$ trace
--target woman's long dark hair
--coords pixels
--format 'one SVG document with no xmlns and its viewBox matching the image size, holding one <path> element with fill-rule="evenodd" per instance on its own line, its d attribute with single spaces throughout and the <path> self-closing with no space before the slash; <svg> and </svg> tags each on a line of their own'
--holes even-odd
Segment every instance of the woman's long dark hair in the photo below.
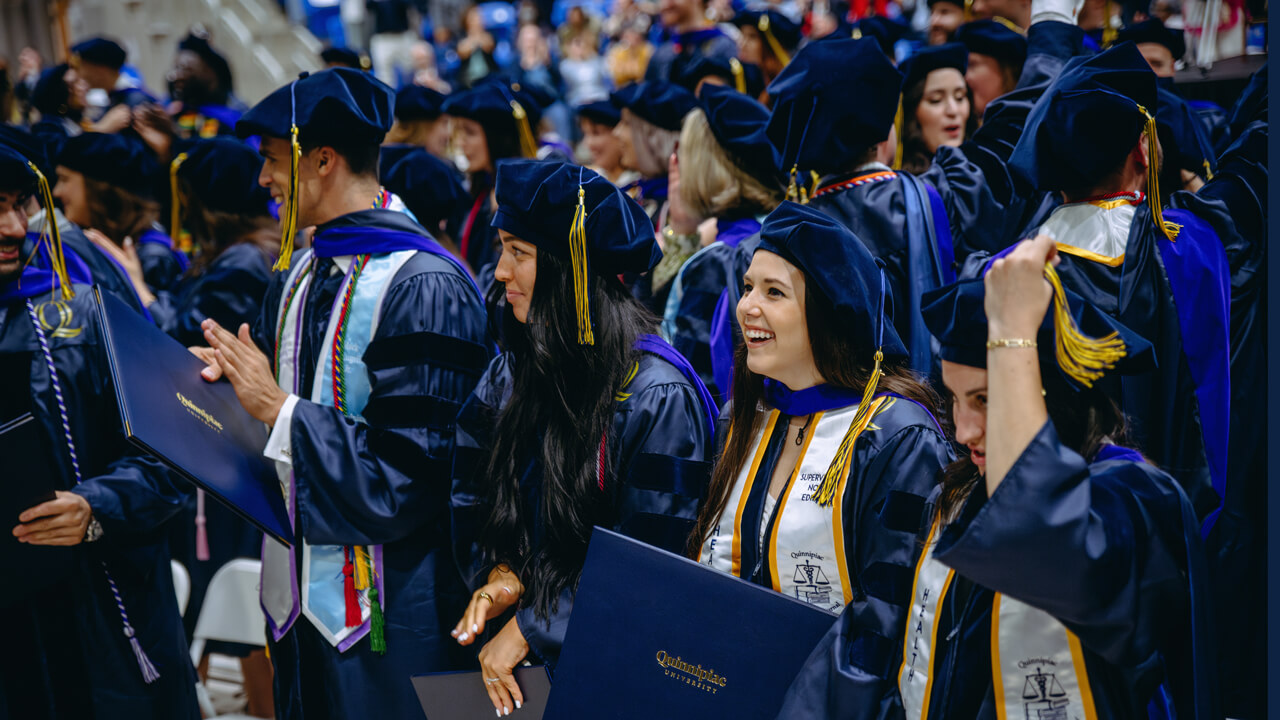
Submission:
<svg viewBox="0 0 1280 720">
<path fill-rule="evenodd" d="M 187 179 L 181 179 L 182 196 L 185 200 L 182 209 L 182 226 L 191 233 L 193 243 L 200 250 L 191 261 L 185 277 L 194 277 L 202 274 L 226 249 L 243 242 L 254 242 L 264 230 L 274 234 L 273 242 L 278 242 L 278 224 L 268 213 L 257 216 L 243 213 L 233 213 L 208 209 Z M 258 246 L 268 254 L 275 248 Z"/>
<path fill-rule="evenodd" d="M 732 432 L 714 468 L 707 500 L 702 507 L 696 527 L 687 544 L 688 555 L 695 558 L 724 510 L 731 490 L 752 449 L 752 442 L 765 416 L 756 410 L 764 397 L 763 378 L 747 368 L 747 351 L 740 332 L 736 332 L 731 414 Z M 875 348 L 859 345 L 854 339 L 857 335 L 830 301 L 809 281 L 805 290 L 805 315 L 813 356 L 820 376 L 828 384 L 861 392 L 871 375 Z M 935 414 L 940 400 L 933 390 L 900 361 L 887 361 L 880 366 L 884 376 L 879 381 L 877 393 L 889 392 L 917 402 Z"/>
<path fill-rule="evenodd" d="M 491 512 L 480 539 L 489 564 L 505 563 L 516 572 L 527 589 L 525 601 L 543 619 L 556 611 L 559 593 L 577 585 L 593 524 L 612 525 L 615 487 L 612 463 L 600 461 L 602 438 L 607 448 L 614 448 L 613 421 L 617 394 L 638 359 L 635 343 L 640 335 L 656 331 L 657 321 L 616 278 L 593 274 L 590 293 L 595 345 L 578 345 L 572 276 L 568 263 L 546 252 L 537 253 L 536 286 L 525 325 L 518 324 L 503 301 L 504 285 L 496 282 L 489 295 L 491 324 L 500 323 L 504 349 L 512 353 L 513 376 L 510 400 L 498 416 L 487 472 Z M 532 461 L 540 462 L 539 517 L 527 517 L 521 485 Z M 532 533 L 536 523 L 542 529 L 541 541 L 535 545 Z"/>
<path fill-rule="evenodd" d="M 935 152 L 929 150 L 923 136 L 919 121 L 916 117 L 916 112 L 923 99 L 923 93 L 927 79 L 927 75 L 904 92 L 902 103 L 903 116 L 901 141 L 903 154 L 901 164 L 901 170 L 915 174 L 920 174 L 928 170 L 932 163 Z M 978 119 L 974 110 L 973 90 L 965 86 L 970 109 L 969 115 L 965 122 L 965 139 L 970 138 L 977 129 Z"/>
<path fill-rule="evenodd" d="M 1051 368 L 1049 373 L 1044 376 L 1046 409 L 1062 444 L 1087 459 L 1092 459 L 1104 445 L 1109 443 L 1130 447 L 1125 415 L 1106 390 L 1098 386 L 1078 392 L 1070 388 Z M 941 485 L 942 489 L 938 504 L 938 513 L 944 524 L 954 519 L 959 509 L 981 481 L 982 477 L 969 454 L 964 455 L 944 468 Z M 955 407 L 952 401 L 947 408 Z"/>
</svg>

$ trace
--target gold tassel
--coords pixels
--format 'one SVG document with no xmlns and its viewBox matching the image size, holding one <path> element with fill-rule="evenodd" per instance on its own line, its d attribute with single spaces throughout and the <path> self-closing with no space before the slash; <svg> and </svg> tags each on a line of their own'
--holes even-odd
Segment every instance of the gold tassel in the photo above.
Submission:
<svg viewBox="0 0 1280 720">
<path fill-rule="evenodd" d="M 816 197 L 820 183 L 820 176 L 815 172 L 817 171 L 810 171 L 811 181 L 811 186 L 809 192 L 809 197 L 811 198 Z"/>
<path fill-rule="evenodd" d="M 785 195 L 785 200 L 794 200 L 798 201 L 800 196 L 797 183 L 798 165 L 793 165 L 789 173 L 789 183 Z"/>
<path fill-rule="evenodd" d="M 1044 275 L 1053 288 L 1055 341 L 1056 359 L 1063 372 L 1069 377 L 1085 387 L 1092 387 L 1093 381 L 1100 378 L 1127 354 L 1126 346 L 1116 331 L 1102 338 L 1092 338 L 1083 334 L 1077 326 L 1070 312 L 1062 283 L 1052 264 L 1046 262 Z"/>
<path fill-rule="evenodd" d="M 178 248 L 181 234 L 181 193 L 179 183 L 178 173 L 181 166 L 188 158 L 188 153 L 181 153 L 171 162 L 170 169 L 171 209 L 171 220 L 170 235 L 174 248 Z"/>
<path fill-rule="evenodd" d="M 1203 162 L 1205 173 L 1205 178 L 1206 182 L 1213 180 L 1214 174 L 1212 170 L 1211 164 L 1209 160 L 1205 159 Z"/>
<path fill-rule="evenodd" d="M 973 4 L 973 0 L 964 0 L 963 16 L 964 22 L 970 22 L 973 18 L 973 13 L 972 8 Z"/>
<path fill-rule="evenodd" d="M 903 137 L 903 132 L 904 114 L 900 95 L 900 99 L 894 122 L 895 133 L 896 137 L 896 146 L 895 153 L 892 165 L 892 170 L 900 170 L 902 166 L 904 152 Z"/>
<path fill-rule="evenodd" d="M 47 179 L 35 164 L 28 161 L 27 166 L 36 176 L 41 205 L 44 211 L 44 222 L 40 231 L 40 242 L 44 243 L 48 252 L 52 270 L 60 287 L 61 296 L 64 301 L 74 298 L 74 292 L 67 272 L 62 243 L 55 216 L 54 200 Z"/>
<path fill-rule="evenodd" d="M 1102 43 L 1103 49 L 1108 49 L 1115 43 L 1118 37 L 1118 31 L 1114 24 L 1113 6 L 1111 1 L 1107 0 L 1105 4 L 1105 15 L 1103 21 Z"/>
<path fill-rule="evenodd" d="M 1170 241 L 1175 241 L 1181 228 L 1180 224 L 1164 220 L 1162 213 L 1162 203 L 1159 185 L 1159 160 L 1157 140 L 1157 127 L 1155 117 L 1139 104 L 1138 109 L 1146 118 L 1146 126 L 1145 130 L 1148 150 L 1148 178 L 1147 199 L 1154 219 L 1157 225 Z"/>
<path fill-rule="evenodd" d="M 370 561 L 369 552 L 367 546 L 354 546 L 353 551 L 355 559 L 354 576 L 354 582 L 356 590 L 365 590 L 370 588 L 372 584 L 371 582 Z"/>
<path fill-rule="evenodd" d="M 735 85 L 738 92 L 746 95 L 746 86 L 744 69 L 740 61 L 736 58 L 730 58 L 729 60 L 731 71 L 734 77 Z"/>
<path fill-rule="evenodd" d="M 510 103 L 513 117 L 517 126 L 523 157 L 535 160 L 537 156 L 537 144 L 531 129 L 526 111 L 518 101 L 512 99 Z"/>
<path fill-rule="evenodd" d="M 759 32 L 763 34 L 772 52 L 784 67 L 790 63 L 790 56 L 781 45 L 774 35 L 771 30 L 770 23 L 767 13 L 762 13 L 758 21 L 757 26 Z"/>
<path fill-rule="evenodd" d="M 301 147 L 298 137 L 299 129 L 294 123 L 291 127 L 290 180 L 281 219 L 282 229 L 282 236 L 279 256 L 273 268 L 274 270 L 285 271 L 289 269 L 297 228 L 299 181 L 299 169 L 301 154 Z"/>
<path fill-rule="evenodd" d="M 868 417 L 879 380 L 882 376 L 881 369 L 883 354 L 881 350 L 877 350 L 872 373 L 864 389 L 864 393 L 849 429 L 846 433 L 831 464 L 824 475 L 814 497 L 819 506 L 828 507 L 833 504 L 840 480 L 848 474 L 854 445 L 863 425 L 868 421 Z"/>
<path fill-rule="evenodd" d="M 1025 36 L 1026 31 L 1015 23 L 1004 17 L 996 15 L 991 18 L 995 21 L 1016 33 Z"/>
<path fill-rule="evenodd" d="M 570 230 L 569 243 L 571 256 L 578 335 L 578 344 L 583 345 L 594 345 L 594 338 L 591 326 L 588 269 L 585 224 L 585 190 L 579 185 L 578 204 Z"/>
</svg>

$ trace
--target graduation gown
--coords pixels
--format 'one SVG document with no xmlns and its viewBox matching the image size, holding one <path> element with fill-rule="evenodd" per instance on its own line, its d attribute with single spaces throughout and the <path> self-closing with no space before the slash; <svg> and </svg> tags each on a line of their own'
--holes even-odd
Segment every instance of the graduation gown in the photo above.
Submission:
<svg viewBox="0 0 1280 720">
<path fill-rule="evenodd" d="M 449 554 L 448 482 L 455 416 L 489 360 L 483 304 L 470 279 L 453 260 L 418 251 L 392 277 L 383 294 L 377 328 L 363 357 L 371 389 L 361 422 L 347 417 L 334 407 L 299 398 L 289 417 L 278 420 L 266 449 L 269 457 L 291 461 L 296 505 L 296 532 L 313 546 L 381 545 L 381 600 L 385 622 L 386 654 L 373 653 L 366 637 L 340 653 L 303 614 L 298 616 L 277 640 L 267 633 L 275 674 L 276 717 L 282 720 L 368 717 L 412 717 L 422 712 L 409 680 L 410 675 L 461 669 L 463 660 L 448 633 L 469 598 Z M 303 305 L 296 370 L 300 388 L 311 388 L 320 354 L 330 352 L 323 341 L 343 275 L 335 261 L 348 258 L 319 258 Z M 410 217 L 395 210 L 373 209 L 344 215 L 317 228 L 315 243 L 328 230 L 366 234 L 372 245 L 382 230 L 426 235 Z M 258 345 L 272 358 L 286 275 L 277 273 L 269 287 L 255 332 Z M 294 573 L 301 583 L 302 543 L 294 547 Z"/>
<path fill-rule="evenodd" d="M 1206 539 L 1219 613 L 1218 629 L 1222 647 L 1221 659 L 1225 711 L 1229 717 L 1251 718 L 1265 716 L 1265 672 L 1256 659 L 1266 652 L 1265 638 L 1258 632 L 1255 619 L 1266 613 L 1265 565 L 1266 549 L 1267 386 L 1266 207 L 1268 173 L 1265 150 L 1267 145 L 1266 86 L 1254 79 L 1233 114 L 1240 119 L 1232 134 L 1239 136 L 1232 148 L 1219 160 L 1219 172 L 1197 195 L 1198 199 L 1219 201 L 1228 207 L 1233 226 L 1218 228 L 1230 267 L 1231 395 L 1228 471 L 1222 511 Z"/>
<path fill-rule="evenodd" d="M 134 448 L 124 436 L 90 287 L 76 286 L 76 296 L 66 304 L 70 319 L 56 324 L 57 310 L 46 308 L 46 316 L 54 326 L 46 330 L 59 377 L 83 481 L 77 485 L 48 368 L 25 303 L 21 299 L 0 305 L 0 364 L 8 391 L 0 394 L 0 411 L 6 420 L 25 412 L 34 413 L 45 442 L 41 451 L 58 488 L 84 496 L 104 531 L 101 539 L 62 551 L 65 562 L 49 568 L 18 570 L 19 575 L 34 574 L 35 589 L 23 590 L 13 584 L 3 612 L 9 629 L 0 670 L 0 720 L 41 720 L 45 718 L 145 719 L 200 718 L 195 696 L 196 678 L 182 630 L 170 568 L 166 524 L 178 510 L 191 486 Z M 161 677 L 146 685 L 123 628 L 121 616 L 104 573 L 104 563 L 114 580 L 140 644 Z M 33 300 L 37 305 L 50 299 L 46 294 Z"/>
<path fill-rule="evenodd" d="M 959 148 L 946 146 L 939 148 L 929 169 L 916 181 L 910 176 L 874 162 L 848 174 L 823 177 L 809 204 L 849 228 L 865 243 L 873 255 L 886 263 L 886 276 L 894 304 L 894 325 L 909 350 L 913 370 L 927 374 L 933 371 L 932 340 L 919 315 L 919 294 L 955 279 L 954 265 L 976 250 L 998 251 L 1018 239 L 1017 232 L 1026 225 L 1023 216 L 1034 211 L 1040 196 L 1015 182 L 1006 165 L 1032 107 L 1069 59 L 1081 51 L 1079 27 L 1049 21 L 1037 23 L 1028 30 L 1029 54 L 1016 89 L 989 104 L 982 127 Z"/>
<path fill-rule="evenodd" d="M 647 351 L 637 353 L 638 370 L 615 407 L 613 429 L 605 446 L 617 483 L 604 489 L 613 500 L 608 512 L 588 520 L 592 523 L 682 555 L 708 485 L 714 449 L 707 408 L 697 388 L 672 363 Z M 489 568 L 483 565 L 479 535 L 490 513 L 483 470 L 488 461 L 497 416 L 510 398 L 514 358 L 507 352 L 494 359 L 458 418 L 452 502 L 457 559 L 474 588 L 484 584 Z M 559 596 L 556 612 L 548 619 L 539 618 L 532 607 L 519 606 L 514 617 L 531 650 L 530 660 L 556 664 L 573 605 L 574 588 L 568 588 Z M 520 479 L 524 518 L 541 518 L 540 506 L 541 460 L 530 458 Z M 533 543 L 536 548 L 546 533 L 539 520 L 534 520 Z"/>
<path fill-rule="evenodd" d="M 758 234 L 761 225 L 758 219 L 751 217 L 717 220 L 717 240 L 694 254 L 683 266 L 674 281 L 664 314 L 663 333 L 677 350 L 688 359 L 719 405 L 723 407 L 730 397 L 728 383 L 723 377 L 717 379 L 712 360 L 712 344 L 713 322 L 720 299 L 727 289 L 739 287 L 742 283 L 741 260 L 738 248 L 745 238 Z M 727 364 L 733 364 L 731 355 Z"/>
<path fill-rule="evenodd" d="M 206 319 L 212 319 L 225 328 L 235 332 L 242 323 L 253 325 L 259 316 L 263 297 L 271 280 L 270 259 L 262 249 L 248 241 L 228 247 L 197 276 L 180 278 L 171 291 L 163 290 L 157 293 L 157 300 L 150 309 L 159 327 L 186 346 L 205 344 L 200 324 Z"/>
<path fill-rule="evenodd" d="M 147 311 L 143 308 L 130 279 L 122 266 L 91 242 L 87 238 L 79 227 L 67 220 L 60 210 L 55 209 L 54 216 L 64 248 L 76 254 L 88 267 L 94 283 L 146 316 Z M 29 234 L 38 233 L 43 226 L 44 210 L 29 218 Z"/>
<path fill-rule="evenodd" d="M 1061 445 L 1052 423 L 1046 423 L 989 500 L 983 485 L 976 486 L 956 519 L 939 534 L 933 533 L 936 495 L 922 520 L 921 540 L 932 535 L 936 560 L 953 569 L 935 613 L 931 640 L 910 644 L 910 650 L 923 658 L 931 689 L 926 699 L 929 719 L 997 720 L 992 654 L 992 611 L 997 591 L 1046 613 L 1076 636 L 1097 718 L 1144 718 L 1161 682 L 1167 680 L 1178 718 L 1214 718 L 1213 671 L 1203 646 L 1193 647 L 1192 639 L 1206 640 L 1204 557 L 1191 507 L 1173 479 L 1130 451 L 1108 447 L 1091 464 Z M 900 688 L 908 626 L 900 623 L 891 636 L 896 653 L 887 661 L 866 651 L 879 641 L 880 618 L 866 603 L 851 605 L 817 646 L 791 686 L 779 717 L 797 720 L 824 718 L 902 718 L 905 712 Z M 1008 718 L 1025 716 L 1021 705 L 1008 707 Z M 1038 670 L 1021 669 L 1016 688 Z M 915 623 L 917 591 L 913 590 L 912 627 Z M 1084 717 L 1078 707 L 1070 710 L 1072 717 Z"/>
<path fill-rule="evenodd" d="M 142 233 L 136 244 L 137 253 L 142 266 L 145 281 L 153 293 L 172 288 L 188 267 L 188 260 L 182 252 L 173 248 L 171 238 L 159 229 L 152 228 Z"/>
</svg>

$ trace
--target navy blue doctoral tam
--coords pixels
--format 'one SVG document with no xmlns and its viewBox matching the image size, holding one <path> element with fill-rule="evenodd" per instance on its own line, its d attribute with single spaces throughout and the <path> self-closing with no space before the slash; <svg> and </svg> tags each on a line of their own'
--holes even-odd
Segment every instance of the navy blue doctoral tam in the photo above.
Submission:
<svg viewBox="0 0 1280 720">
<path fill-rule="evenodd" d="M 1180 60 L 1186 53 L 1185 39 L 1182 31 L 1167 28 L 1159 18 L 1153 18 L 1128 26 L 1120 30 L 1117 36 L 1117 42 L 1131 42 L 1135 44 L 1152 43 L 1163 45 L 1170 51 L 1174 60 Z"/>
<path fill-rule="evenodd" d="M 442 115 L 442 107 L 446 98 L 443 94 L 433 89 L 415 85 L 409 85 L 397 92 L 395 99 L 394 117 L 401 121 L 426 120 L 434 120 Z"/>
<path fill-rule="evenodd" d="M 1095 56 L 1073 58 L 1033 107 L 1010 159 L 1011 171 L 1041 191 L 1087 190 L 1116 168 L 1138 141 L 1147 121 L 1139 106 L 1154 114 L 1157 107 L 1156 77 L 1143 57 L 1132 43 L 1123 43 Z"/>
<path fill-rule="evenodd" d="M 414 147 L 381 172 L 383 186 L 400 197 L 422 226 L 434 234 L 439 231 L 441 222 L 452 218 L 464 202 L 468 202 L 468 196 L 452 167 L 420 147 Z"/>
<path fill-rule="evenodd" d="M 195 141 L 185 152 L 187 157 L 178 168 L 178 176 L 189 184 L 192 192 L 208 210 L 254 216 L 269 216 L 270 192 L 258 183 L 263 158 L 243 142 L 226 135 Z"/>
<path fill-rule="evenodd" d="M 283 138 L 289 138 L 291 125 L 296 124 L 299 129 L 299 140 L 305 146 L 327 145 L 379 144 L 393 122 L 394 91 L 371 74 L 344 67 L 337 67 L 311 74 L 304 74 L 294 81 L 274 91 L 243 115 L 236 124 L 236 133 L 242 138 L 256 135 Z"/>
<path fill-rule="evenodd" d="M 626 109 L 649 123 L 665 130 L 678 132 L 681 128 L 684 118 L 696 105 L 697 101 L 693 94 L 683 87 L 667 81 L 647 81 L 627 85 L 611 94 L 612 103 L 621 109 Z"/>
<path fill-rule="evenodd" d="M 138 139 L 120 134 L 85 133 L 68 139 L 62 145 L 56 160 L 57 164 L 81 173 L 88 178 L 106 183 L 143 197 L 153 197 L 160 177 L 160 166 L 150 149 Z"/>
<path fill-rule="evenodd" d="M 609 101 L 601 100 L 579 106 L 576 110 L 579 117 L 590 121 L 594 123 L 611 127 L 616 126 L 620 121 L 621 117 L 620 110 Z"/>
<path fill-rule="evenodd" d="M 816 171 L 822 174 L 851 170 L 851 164 L 861 159 L 871 147 L 887 138 L 897 110 L 903 75 L 896 69 L 873 38 L 860 39 L 828 38 L 811 43 L 799 51 L 788 66 L 770 84 L 768 91 L 774 103 L 768 134 L 780 154 L 780 161 L 785 169 L 797 164 L 801 171 Z"/>
<path fill-rule="evenodd" d="M 891 304 L 881 266 L 854 233 L 827 215 L 805 205 L 785 200 L 763 222 L 758 250 L 777 254 L 801 270 L 807 283 L 811 283 L 834 307 L 859 347 L 867 347 L 869 353 L 880 347 L 886 357 L 906 357 L 908 353 L 887 315 Z"/>
<path fill-rule="evenodd" d="M 954 42 L 941 45 L 923 47 L 899 66 L 904 76 L 903 86 L 904 90 L 924 81 L 930 73 L 936 70 L 948 68 L 958 70 L 962 75 L 967 71 L 968 51 L 964 45 L 958 42 Z"/>
<path fill-rule="evenodd" d="M 921 312 L 926 326 L 940 344 L 939 356 L 944 360 L 972 367 L 985 368 L 987 364 L 988 325 L 985 310 L 985 287 L 983 278 L 963 280 L 925 292 L 921 299 Z M 1077 328 L 1088 337 L 1101 338 L 1116 332 L 1125 345 L 1126 353 L 1109 372 L 1120 374 L 1134 374 L 1146 371 L 1155 366 L 1153 347 L 1148 341 L 1071 291 L 1065 290 L 1068 308 Z M 1052 306 L 1044 319 L 1037 336 L 1037 346 L 1042 375 L 1051 369 L 1058 369 Z M 1077 390 L 1081 386 L 1063 375 L 1069 386 Z"/>
<path fill-rule="evenodd" d="M 1028 47 L 1026 37 L 1014 31 L 1002 23 L 989 19 L 982 19 L 963 24 L 956 30 L 955 41 L 965 46 L 969 52 L 989 56 L 1005 65 L 1020 68 L 1024 63 L 1027 55 Z"/>
<path fill-rule="evenodd" d="M 742 169 L 763 182 L 777 180 L 779 173 L 776 152 L 766 133 L 770 117 L 769 110 L 762 104 L 730 87 L 718 85 L 705 85 L 700 93 L 699 104 L 715 137 L 721 146 Z"/>
<path fill-rule="evenodd" d="M 650 220 L 639 204 L 607 180 L 591 170 L 578 165 L 529 160 L 505 160 L 499 162 L 496 179 L 497 210 L 491 224 L 566 261 L 571 260 L 570 232 L 578 205 L 579 186 L 584 190 L 586 248 L 588 265 L 597 274 L 608 276 L 630 272 L 641 273 L 652 269 L 662 257 Z"/>
<path fill-rule="evenodd" d="M 101 37 L 94 37 L 73 45 L 70 52 L 82 62 L 99 65 L 117 70 L 121 69 L 126 61 L 127 53 L 119 44 L 109 39 Z"/>
</svg>

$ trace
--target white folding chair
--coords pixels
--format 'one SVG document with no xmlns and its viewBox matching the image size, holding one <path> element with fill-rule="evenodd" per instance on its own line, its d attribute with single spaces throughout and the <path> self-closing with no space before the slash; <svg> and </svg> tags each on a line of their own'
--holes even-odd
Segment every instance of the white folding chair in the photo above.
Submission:
<svg viewBox="0 0 1280 720">
<path fill-rule="evenodd" d="M 185 611 L 188 605 L 191 589 L 191 583 L 189 574 L 185 567 L 181 563 L 176 560 L 171 560 L 171 569 L 178 607 L 181 615 L 185 615 Z"/>
<path fill-rule="evenodd" d="M 259 588 L 261 564 L 258 560 L 240 558 L 232 560 L 218 570 L 210 581 L 196 625 L 191 646 L 192 663 L 199 666 L 207 640 L 213 640 L 265 647 L 265 622 L 259 602 Z M 206 689 L 203 684 L 197 683 L 197 690 L 200 706 L 206 717 L 219 717 L 229 720 L 249 717 L 241 715 L 218 715 Z"/>
</svg>

